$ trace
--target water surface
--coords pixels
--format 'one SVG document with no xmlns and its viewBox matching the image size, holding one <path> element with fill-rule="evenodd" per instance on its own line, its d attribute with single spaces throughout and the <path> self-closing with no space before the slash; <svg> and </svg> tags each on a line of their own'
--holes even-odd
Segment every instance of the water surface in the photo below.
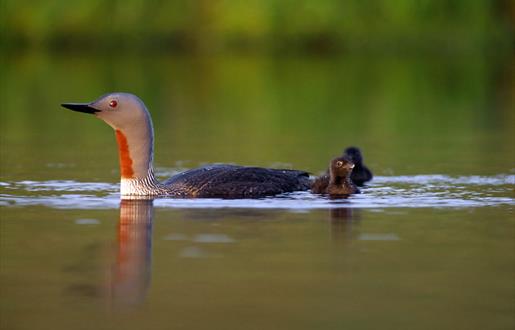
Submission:
<svg viewBox="0 0 515 330">
<path fill-rule="evenodd" d="M 88 57 L 33 53 L 2 57 L 0 180 L 0 328 L 5 329 L 360 329 L 513 329 L 515 325 L 515 274 L 514 163 L 513 63 L 503 59 L 489 59 L 477 54 L 466 57 L 410 57 L 274 58 L 258 57 L 190 58 L 159 56 Z M 349 145 L 359 145 L 376 176 L 361 194 L 338 200 L 303 192 L 253 200 L 191 199 L 119 200 L 116 144 L 111 128 L 92 117 L 67 111 L 57 105 L 67 101 L 88 101 L 112 89 L 135 92 L 147 103 L 155 121 L 157 174 L 162 178 L 203 164 L 219 162 L 304 169 L 316 175 L 324 171 L 329 160 Z"/>
</svg>

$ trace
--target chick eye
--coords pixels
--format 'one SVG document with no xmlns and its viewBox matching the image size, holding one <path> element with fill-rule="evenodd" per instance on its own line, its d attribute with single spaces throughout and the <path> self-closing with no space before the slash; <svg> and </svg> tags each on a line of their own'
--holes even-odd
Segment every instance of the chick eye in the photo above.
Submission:
<svg viewBox="0 0 515 330">
<path fill-rule="evenodd" d="M 337 161 L 336 164 L 337 167 L 341 167 L 343 164 L 343 162 L 341 161 Z"/>
<path fill-rule="evenodd" d="M 115 108 L 117 105 L 118 104 L 116 100 L 112 100 L 109 102 L 109 106 L 112 108 Z"/>
</svg>

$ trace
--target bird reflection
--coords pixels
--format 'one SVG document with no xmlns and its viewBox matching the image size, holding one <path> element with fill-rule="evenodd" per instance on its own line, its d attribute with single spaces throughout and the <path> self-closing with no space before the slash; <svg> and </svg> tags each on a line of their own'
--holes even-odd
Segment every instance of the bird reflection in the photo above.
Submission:
<svg viewBox="0 0 515 330">
<path fill-rule="evenodd" d="M 152 224 L 153 212 L 153 200 L 121 200 L 120 209 L 120 215 L 117 230 L 117 241 L 116 260 L 112 268 L 110 276 L 110 292 L 109 297 L 114 307 L 118 307 L 132 305 L 136 305 L 144 301 L 151 279 Z"/>
<path fill-rule="evenodd" d="M 360 218 L 358 209 L 344 206 L 349 202 L 342 199 L 334 199 L 334 203 L 338 205 L 338 206 L 330 209 L 331 231 L 332 238 L 335 240 L 343 241 L 351 239 L 355 236 L 353 228 Z"/>
</svg>

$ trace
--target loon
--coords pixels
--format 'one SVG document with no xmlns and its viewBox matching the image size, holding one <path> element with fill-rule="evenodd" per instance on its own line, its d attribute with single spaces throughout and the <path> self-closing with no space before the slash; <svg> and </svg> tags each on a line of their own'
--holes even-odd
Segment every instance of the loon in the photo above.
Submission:
<svg viewBox="0 0 515 330">
<path fill-rule="evenodd" d="M 344 196 L 360 192 L 351 179 L 351 173 L 355 166 L 348 156 L 341 156 L 330 161 L 329 168 L 329 172 L 315 179 L 311 189 L 313 193 L 320 194 L 327 194 L 331 196 Z"/>
<path fill-rule="evenodd" d="M 360 149 L 356 147 L 347 147 L 344 152 L 344 156 L 346 156 L 353 162 L 355 166 L 351 174 L 351 178 L 354 183 L 359 186 L 363 186 L 364 183 L 371 180 L 373 176 L 371 171 L 363 164 L 363 158 Z"/>
<path fill-rule="evenodd" d="M 220 164 L 205 166 L 180 173 L 163 182 L 159 182 L 154 175 L 153 162 L 153 143 L 154 139 L 153 126 L 150 114 L 143 102 L 134 94 L 117 92 L 104 95 L 92 102 L 86 103 L 64 103 L 60 106 L 74 111 L 91 114 L 101 119 L 114 129 L 118 146 L 121 181 L 120 182 L 120 193 L 122 197 L 139 196 L 198 198 L 257 198 L 289 192 L 310 190 L 311 180 L 308 173 L 303 171 L 283 169 L 274 169 Z"/>
</svg>

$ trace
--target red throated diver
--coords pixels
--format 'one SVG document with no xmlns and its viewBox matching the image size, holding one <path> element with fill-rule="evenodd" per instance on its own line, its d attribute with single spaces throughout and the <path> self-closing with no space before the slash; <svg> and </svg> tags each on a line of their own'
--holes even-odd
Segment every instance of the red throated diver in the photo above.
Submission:
<svg viewBox="0 0 515 330">
<path fill-rule="evenodd" d="M 189 197 L 255 198 L 274 195 L 282 193 L 310 189 L 311 182 L 307 172 L 294 170 L 261 168 L 230 165 L 211 165 L 187 171 L 174 176 L 164 182 L 160 182 L 154 177 L 153 162 L 153 127 L 151 117 L 145 105 L 137 96 L 127 93 L 112 93 L 105 95 L 90 103 L 65 103 L 61 106 L 71 110 L 92 114 L 109 124 L 115 131 L 118 144 L 121 180 L 120 189 L 121 196 L 156 196 Z"/>
<path fill-rule="evenodd" d="M 332 160 L 329 165 L 329 173 L 316 178 L 313 183 L 312 190 L 313 193 L 326 194 L 333 196 L 342 196 L 360 192 L 351 179 L 351 174 L 355 166 L 348 156 L 341 156 Z"/>
</svg>

